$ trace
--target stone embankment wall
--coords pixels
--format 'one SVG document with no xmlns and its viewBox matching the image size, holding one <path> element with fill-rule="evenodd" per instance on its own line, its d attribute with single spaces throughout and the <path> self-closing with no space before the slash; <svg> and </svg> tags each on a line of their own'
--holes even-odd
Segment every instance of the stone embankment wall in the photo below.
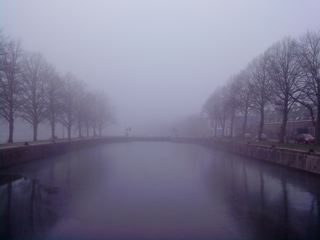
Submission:
<svg viewBox="0 0 320 240">
<path fill-rule="evenodd" d="M 54 142 L 44 142 L 30 143 L 30 145 L 17 144 L 15 145 L 8 145 L 0 147 L 0 168 L 10 167 L 11 166 L 35 160 L 39 160 L 76 150 L 97 145 L 97 144 L 108 143 L 130 142 L 135 141 L 170 141 L 173 139 L 169 137 L 115 137 L 111 136 L 109 137 L 105 137 L 85 139 L 73 139 L 69 141 L 65 140 L 61 140 Z"/>
<path fill-rule="evenodd" d="M 0 168 L 10 167 L 11 166 L 35 160 L 43 159 L 79 149 L 96 145 L 101 143 L 112 142 L 122 142 L 127 139 L 121 138 L 113 138 L 96 138 L 80 140 L 63 141 L 42 143 L 26 145 L 12 146 L 2 147 L 0 150 Z"/>
<path fill-rule="evenodd" d="M 34 144 L 27 146 L 10 146 L 0 148 L 0 168 L 9 167 L 18 164 L 28 162 L 34 160 L 44 159 L 53 156 L 65 153 L 71 151 L 97 145 L 103 143 L 111 143 L 137 141 L 157 141 L 172 142 L 196 144 L 203 145 L 210 148 L 217 149 L 237 154 L 242 156 L 261 160 L 291 168 L 297 169 L 313 173 L 320 174 L 320 154 L 303 151 L 264 146 L 260 146 L 255 144 L 251 144 L 228 141 L 223 141 L 218 139 L 196 138 L 182 138 L 160 137 L 101 137 L 103 138 L 98 138 L 79 140 L 53 142 Z"/>
<path fill-rule="evenodd" d="M 250 143 L 243 143 L 227 141 L 211 140 L 206 140 L 202 143 L 209 147 L 215 148 L 234 153 L 243 156 L 265 161 L 272 163 L 281 165 L 287 167 L 313 173 L 320 174 L 320 154 L 316 153 L 303 151 L 290 149 L 278 148 L 270 145 L 270 147 L 266 146 L 261 146 Z"/>
</svg>

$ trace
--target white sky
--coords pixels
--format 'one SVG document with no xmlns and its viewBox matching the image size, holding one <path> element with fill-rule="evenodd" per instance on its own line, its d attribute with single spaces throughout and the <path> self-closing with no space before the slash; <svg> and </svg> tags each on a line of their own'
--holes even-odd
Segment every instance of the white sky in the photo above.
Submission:
<svg viewBox="0 0 320 240">
<path fill-rule="evenodd" d="M 70 71 L 94 88 L 104 89 L 108 94 L 116 110 L 118 122 L 122 126 L 138 126 L 149 125 L 153 122 L 169 122 L 186 115 L 200 111 L 205 100 L 215 87 L 227 80 L 229 76 L 241 70 L 252 58 L 261 53 L 274 42 L 288 35 L 299 36 L 307 30 L 320 30 L 320 0 L 168 0 L 4 0 L 0 0 L 0 27 L 9 36 L 20 39 L 25 49 L 42 52 L 61 72 Z"/>
</svg>

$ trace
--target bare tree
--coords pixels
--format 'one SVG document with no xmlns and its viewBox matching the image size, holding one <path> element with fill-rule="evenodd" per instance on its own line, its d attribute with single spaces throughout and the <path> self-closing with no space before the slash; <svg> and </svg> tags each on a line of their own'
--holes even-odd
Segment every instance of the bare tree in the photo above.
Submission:
<svg viewBox="0 0 320 240">
<path fill-rule="evenodd" d="M 63 93 L 63 82 L 59 75 L 58 75 L 53 67 L 49 65 L 48 64 L 45 73 L 47 82 L 46 89 L 46 97 L 47 101 L 46 112 L 47 119 L 49 122 L 51 129 L 51 136 L 52 140 L 56 139 L 56 126 L 58 122 L 61 117 L 62 112 L 62 108 L 63 102 L 62 103 Z"/>
<path fill-rule="evenodd" d="M 1 81 L 0 83 L 2 83 L 2 79 L 6 76 L 5 75 L 3 71 L 4 70 L 3 63 L 3 59 L 5 56 L 5 38 L 0 30 L 0 81 Z M 2 111 L 2 106 L 4 106 L 4 101 L 3 97 L 5 92 L 5 88 L 2 87 L 2 85 L 0 85 L 0 118 L 3 118 Z"/>
<path fill-rule="evenodd" d="M 31 53 L 24 56 L 22 67 L 22 86 L 23 92 L 22 96 L 23 100 L 23 104 L 21 110 L 21 117 L 33 126 L 33 141 L 37 141 L 38 127 L 41 122 L 45 120 L 46 108 L 46 80 L 47 76 L 46 71 L 47 65 L 46 61 L 43 56 L 37 53 Z"/>
<path fill-rule="evenodd" d="M 96 95 L 97 99 L 96 114 L 95 114 L 97 129 L 98 127 L 98 131 L 100 138 L 102 135 L 103 129 L 109 124 L 110 124 L 114 121 L 111 107 L 109 103 L 109 101 L 105 93 L 101 92 L 97 92 Z"/>
<path fill-rule="evenodd" d="M 14 122 L 15 118 L 19 116 L 32 125 L 33 129 L 33 140 L 37 141 L 38 129 L 39 124 L 46 119 L 50 122 L 52 140 L 56 138 L 55 130 L 58 121 L 68 130 L 68 139 L 71 139 L 73 127 L 77 127 L 79 137 L 82 137 L 82 129 L 86 127 L 88 137 L 90 128 L 92 128 L 94 136 L 97 136 L 97 131 L 101 137 L 104 128 L 113 121 L 113 117 L 110 106 L 105 94 L 101 93 L 92 93 L 86 92 L 86 88 L 71 74 L 66 74 L 63 78 L 58 75 L 53 67 L 47 63 L 43 57 L 39 54 L 34 53 L 26 54 L 22 52 L 19 42 L 7 39 L 0 31 L 0 118 L 4 118 L 8 122 L 9 128 L 9 133 L 8 142 L 13 142 Z"/>
<path fill-rule="evenodd" d="M 78 81 L 76 77 L 70 73 L 69 73 L 64 76 L 63 81 L 63 91 L 62 98 L 63 102 L 62 109 L 62 113 L 60 119 L 61 123 L 67 128 L 68 139 L 70 140 L 72 136 L 72 127 L 74 126 L 76 119 L 76 102 L 78 98 L 78 94 L 80 93 L 81 86 Z"/>
<path fill-rule="evenodd" d="M 77 87 L 77 91 L 75 95 L 75 100 L 76 100 L 74 105 L 75 111 L 74 110 L 75 117 L 78 133 L 78 137 L 81 138 L 82 138 L 82 131 L 84 126 L 86 114 L 87 112 L 86 107 L 86 103 L 84 86 L 82 83 L 78 82 Z"/>
<path fill-rule="evenodd" d="M 99 101 L 97 95 L 93 93 L 92 95 L 91 104 L 91 117 L 90 115 L 91 121 L 91 125 L 93 132 L 93 136 L 95 137 L 97 136 L 98 124 L 97 119 L 98 121 L 98 115 L 99 107 L 98 109 L 99 103 Z"/>
<path fill-rule="evenodd" d="M 19 42 L 12 40 L 7 40 L 2 37 L 1 43 L 0 68 L 0 115 L 7 121 L 9 126 L 9 130 L 8 143 L 13 143 L 14 121 L 16 117 L 17 112 L 21 105 L 21 86 L 20 65 L 22 54 L 22 50 Z"/>
<path fill-rule="evenodd" d="M 248 116 L 249 112 L 252 107 L 252 95 L 253 95 L 250 88 L 250 74 L 248 70 L 246 69 L 239 73 L 236 77 L 239 84 L 238 92 L 239 96 L 239 109 L 241 113 L 242 113 L 244 117 L 242 129 L 242 134 L 244 137 L 244 135 L 247 131 L 247 124 Z"/>
<path fill-rule="evenodd" d="M 224 96 L 225 94 L 225 109 L 229 111 L 230 121 L 230 131 L 229 136 L 232 137 L 234 136 L 234 130 L 236 111 L 239 109 L 240 105 L 240 82 L 239 82 L 237 77 L 233 76 L 230 81 L 226 86 Z"/>
<path fill-rule="evenodd" d="M 259 127 L 258 132 L 258 140 L 261 141 L 264 129 L 265 113 L 265 109 L 267 105 L 270 100 L 271 90 L 271 82 L 268 73 L 268 54 L 264 52 L 264 54 L 255 59 L 249 66 L 248 70 L 250 73 L 250 79 L 249 88 L 252 95 L 252 107 L 259 113 L 260 117 Z"/>
<path fill-rule="evenodd" d="M 203 107 L 203 113 L 204 111 L 207 115 L 210 121 L 210 125 L 214 130 L 213 129 L 213 134 L 216 138 L 217 134 L 218 124 L 218 115 L 217 96 L 217 91 L 214 91 L 206 101 Z"/>
<path fill-rule="evenodd" d="M 279 136 L 279 142 L 285 142 L 287 121 L 288 121 L 288 115 L 296 100 L 299 96 L 300 92 L 297 83 L 301 75 L 301 69 L 297 57 L 297 45 L 296 41 L 290 38 L 286 38 L 272 46 L 269 50 L 270 56 L 269 60 L 270 62 L 269 72 L 272 82 L 273 89 L 274 93 L 273 98 L 273 102 L 282 115 L 282 121 Z"/>
<path fill-rule="evenodd" d="M 226 97 L 227 87 L 223 87 L 217 88 L 211 95 L 206 102 L 204 106 L 204 112 L 206 112 L 209 117 L 211 122 L 211 126 L 214 127 L 214 136 L 218 136 L 218 128 L 222 129 L 221 130 L 221 136 L 225 136 L 226 130 L 226 124 L 228 116 L 230 111 L 227 108 L 227 99 Z"/>
<path fill-rule="evenodd" d="M 300 40 L 298 44 L 298 50 L 297 55 L 298 59 L 302 72 L 303 76 L 303 80 L 298 85 L 301 95 L 300 100 L 296 99 L 309 110 L 311 118 L 314 124 L 316 131 L 316 139 L 317 143 L 320 143 L 320 32 L 307 32 Z M 314 112 L 318 113 L 315 119 Z"/>
<path fill-rule="evenodd" d="M 227 94 L 227 86 L 223 86 L 220 91 L 218 97 L 219 103 L 218 101 L 219 106 L 218 111 L 219 109 L 219 117 L 222 135 L 223 137 L 226 136 L 227 132 L 227 121 L 229 117 L 230 111 L 228 108 L 228 102 L 226 92 Z"/>
<path fill-rule="evenodd" d="M 88 93 L 88 92 L 84 94 L 83 109 L 84 113 L 83 118 L 84 116 L 83 120 L 84 126 L 86 130 L 86 137 L 89 137 L 90 135 L 90 129 L 92 122 L 93 110 L 91 106 L 92 106 L 94 97 L 92 93 Z"/>
</svg>

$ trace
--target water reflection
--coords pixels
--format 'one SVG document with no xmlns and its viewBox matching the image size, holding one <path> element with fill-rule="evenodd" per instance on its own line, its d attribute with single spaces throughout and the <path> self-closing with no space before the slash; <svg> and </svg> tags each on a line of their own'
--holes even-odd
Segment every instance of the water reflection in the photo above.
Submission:
<svg viewBox="0 0 320 240">
<path fill-rule="evenodd" d="M 0 171 L 0 239 L 149 239 L 320 239 L 320 181 L 318 177 L 216 151 L 212 151 L 199 146 L 164 143 L 129 143 L 102 146 L 71 153 L 62 156 L 35 162 Z"/>
<path fill-rule="evenodd" d="M 52 211 L 51 204 L 51 195 L 56 192 L 49 187 L 41 185 L 38 181 L 29 179 L 16 175 L 5 175 L 1 177 L 0 189 L 1 201 L 1 209 L 4 210 L 0 212 L 1 226 L 0 239 L 6 239 L 19 238 L 38 235 L 47 231 L 50 226 L 56 221 L 57 217 L 56 213 Z"/>
<path fill-rule="evenodd" d="M 63 156 L 46 160 L 23 165 L 2 171 L 0 175 L 0 225 L 2 226 L 0 232 L 0 239 L 43 239 L 54 225 L 62 218 L 66 216 L 66 212 L 72 204 L 72 199 L 77 196 L 77 192 L 80 192 L 88 186 L 93 186 L 97 180 L 99 167 L 94 166 L 89 162 L 79 162 L 79 160 L 89 159 L 96 160 L 99 158 L 99 151 L 90 152 L 84 151 L 80 151 L 75 153 L 67 154 Z M 89 172 L 93 173 L 89 179 L 85 177 Z M 102 175 L 105 175 L 105 170 Z"/>
<path fill-rule="evenodd" d="M 319 185 L 319 177 L 308 175 L 302 173 L 263 163 L 238 157 L 231 156 L 227 154 L 216 152 L 209 172 L 207 178 L 207 186 L 213 198 L 220 197 L 228 204 L 229 211 L 241 226 L 253 239 L 320 239 Z"/>
</svg>

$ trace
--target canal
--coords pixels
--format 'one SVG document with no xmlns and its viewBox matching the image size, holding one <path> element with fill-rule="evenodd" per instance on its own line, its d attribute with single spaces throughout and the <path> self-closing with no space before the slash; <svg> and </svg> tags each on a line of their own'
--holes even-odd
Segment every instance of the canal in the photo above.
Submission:
<svg viewBox="0 0 320 240">
<path fill-rule="evenodd" d="M 299 172 L 195 145 L 157 142 L 133 142 L 101 145 L 66 154 L 21 165 L 0 171 L 0 239 L 100 239 L 125 240 L 163 239 L 167 240 L 184 239 L 320 239 L 320 177 Z"/>
</svg>

